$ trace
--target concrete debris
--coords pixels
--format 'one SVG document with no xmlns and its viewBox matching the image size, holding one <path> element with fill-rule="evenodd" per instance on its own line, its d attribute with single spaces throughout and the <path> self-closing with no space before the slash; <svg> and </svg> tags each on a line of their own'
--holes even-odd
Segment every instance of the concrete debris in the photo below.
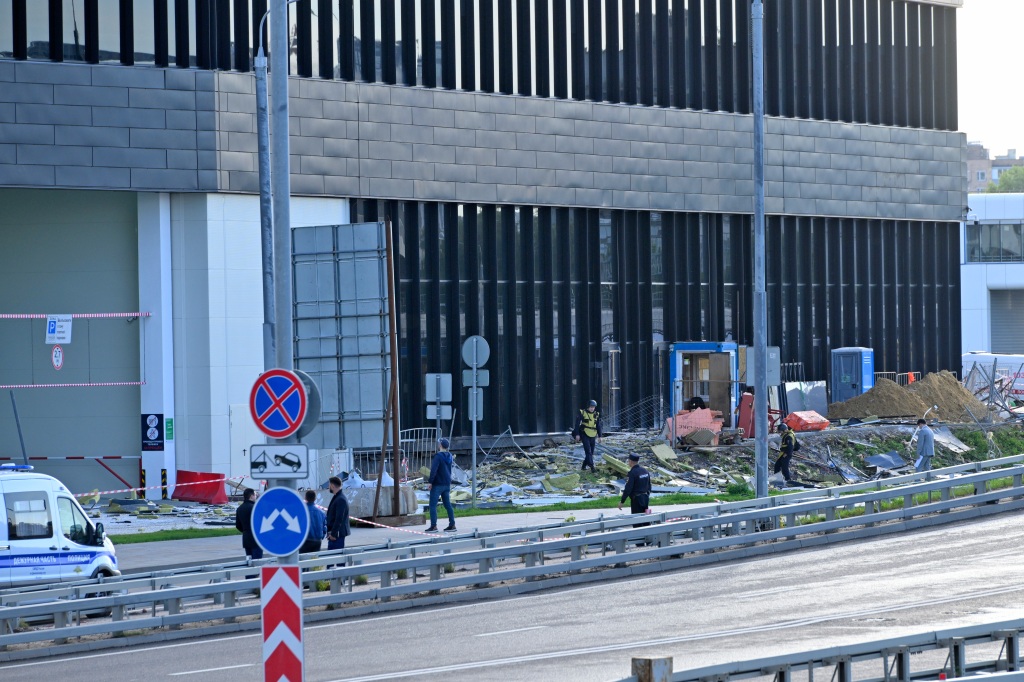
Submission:
<svg viewBox="0 0 1024 682">
<path fill-rule="evenodd" d="M 866 464 L 880 470 L 893 470 L 908 466 L 908 463 L 894 450 L 883 454 L 863 457 Z"/>
</svg>

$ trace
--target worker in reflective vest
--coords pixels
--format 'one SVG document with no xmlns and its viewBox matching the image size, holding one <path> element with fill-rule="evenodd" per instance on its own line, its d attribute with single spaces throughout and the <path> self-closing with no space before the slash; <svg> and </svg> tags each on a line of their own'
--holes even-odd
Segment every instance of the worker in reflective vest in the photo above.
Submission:
<svg viewBox="0 0 1024 682">
<path fill-rule="evenodd" d="M 596 442 L 604 436 L 600 414 L 597 410 L 597 404 L 596 400 L 590 400 L 586 409 L 580 409 L 573 431 L 576 442 L 582 442 L 585 454 L 582 470 L 590 468 L 592 472 L 596 472 L 593 456 Z"/>
</svg>

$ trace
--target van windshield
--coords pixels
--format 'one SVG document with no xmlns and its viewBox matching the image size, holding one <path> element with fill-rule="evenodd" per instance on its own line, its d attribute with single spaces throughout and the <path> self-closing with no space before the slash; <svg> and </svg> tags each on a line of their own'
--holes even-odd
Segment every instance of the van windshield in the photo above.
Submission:
<svg viewBox="0 0 1024 682">
<path fill-rule="evenodd" d="M 49 538 L 53 536 L 53 528 L 51 512 L 46 492 L 9 492 L 4 495 L 8 526 L 8 536 L 10 540 L 21 539 L 28 539 Z"/>
<path fill-rule="evenodd" d="M 90 544 L 93 535 L 91 525 L 80 509 L 70 498 L 58 497 L 57 504 L 63 536 L 72 542 L 79 544 Z"/>
</svg>

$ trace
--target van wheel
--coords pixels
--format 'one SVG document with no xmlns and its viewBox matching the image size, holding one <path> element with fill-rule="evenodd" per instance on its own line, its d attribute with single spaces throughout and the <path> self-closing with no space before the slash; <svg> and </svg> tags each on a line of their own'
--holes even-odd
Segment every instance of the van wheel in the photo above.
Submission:
<svg viewBox="0 0 1024 682">
<path fill-rule="evenodd" d="M 90 610 L 82 613 L 88 618 L 109 617 L 112 615 L 112 608 Z M 87 593 L 83 596 L 86 598 L 97 598 L 101 597 L 112 596 L 115 592 L 105 591 L 106 592 Z M 107 578 L 112 576 L 109 572 L 101 570 L 94 575 L 93 580 L 102 577 Z"/>
</svg>

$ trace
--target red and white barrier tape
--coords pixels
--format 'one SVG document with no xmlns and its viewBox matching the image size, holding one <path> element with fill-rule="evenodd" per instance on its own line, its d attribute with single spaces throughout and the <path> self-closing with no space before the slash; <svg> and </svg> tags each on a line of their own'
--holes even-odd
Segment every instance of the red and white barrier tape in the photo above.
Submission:
<svg viewBox="0 0 1024 682">
<path fill-rule="evenodd" d="M 152 313 L 146 312 L 122 312 L 120 313 L 81 313 L 69 315 L 74 319 L 89 319 L 120 318 L 150 317 Z M 53 314 L 39 313 L 33 314 L 0 314 L 0 319 L 46 319 L 54 315 Z"/>
<path fill-rule="evenodd" d="M 151 490 L 165 488 L 173 488 L 193 485 L 214 483 L 230 481 L 241 481 L 245 477 L 238 477 L 228 478 L 223 478 L 172 484 L 164 484 L 145 487 L 129 488 L 117 490 L 113 490 L 75 494 L 74 497 L 87 497 L 95 495 L 105 495 L 130 492 L 135 491 Z"/>
<path fill-rule="evenodd" d="M 135 386 L 141 386 L 147 383 L 143 381 L 129 381 L 125 382 L 94 382 L 72 383 L 32 384 L 4 385 L 0 385 L 0 389 L 18 389 L 41 388 L 59 388 L 82 387 L 112 387 Z"/>
</svg>

